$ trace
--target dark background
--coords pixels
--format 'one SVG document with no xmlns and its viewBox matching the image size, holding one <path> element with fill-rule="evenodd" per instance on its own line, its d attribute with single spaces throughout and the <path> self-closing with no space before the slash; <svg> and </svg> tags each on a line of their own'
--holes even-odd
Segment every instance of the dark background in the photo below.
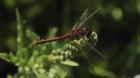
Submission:
<svg viewBox="0 0 140 78">
<path fill-rule="evenodd" d="M 1 42 L 0 48 L 0 52 L 15 52 L 16 50 L 16 38 L 17 34 L 16 27 L 16 21 L 15 8 L 18 8 L 24 20 L 23 22 L 28 25 L 29 25 L 32 30 L 38 34 L 42 38 L 46 37 L 49 28 L 54 27 L 58 27 L 58 31 L 57 35 L 59 35 L 65 32 L 70 31 L 74 24 L 76 20 L 80 19 L 79 18 L 86 8 L 90 8 L 89 9 L 91 13 L 100 7 L 103 7 L 102 8 L 99 12 L 95 14 L 91 20 L 89 21 L 88 26 L 92 28 L 93 30 L 97 32 L 99 40 L 96 47 L 98 48 L 107 59 L 105 60 L 106 64 L 106 69 L 114 73 L 116 76 L 124 78 L 131 78 L 138 74 L 140 74 L 140 61 L 139 63 L 140 55 L 140 1 L 138 0 L 0 0 L 0 44 Z M 16 72 L 16 67 L 12 64 L 10 64 L 5 61 L 1 59 L 0 62 L 0 75 L 5 75 L 8 73 L 12 73 Z"/>
</svg>

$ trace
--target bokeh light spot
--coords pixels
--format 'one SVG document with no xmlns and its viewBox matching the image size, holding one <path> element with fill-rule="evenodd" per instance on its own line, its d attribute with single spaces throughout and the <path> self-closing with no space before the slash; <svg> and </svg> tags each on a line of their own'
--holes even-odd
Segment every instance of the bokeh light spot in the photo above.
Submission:
<svg viewBox="0 0 140 78">
<path fill-rule="evenodd" d="M 121 20 L 123 16 L 123 13 L 121 9 L 119 8 L 114 8 L 112 11 L 112 17 L 116 20 Z"/>
</svg>

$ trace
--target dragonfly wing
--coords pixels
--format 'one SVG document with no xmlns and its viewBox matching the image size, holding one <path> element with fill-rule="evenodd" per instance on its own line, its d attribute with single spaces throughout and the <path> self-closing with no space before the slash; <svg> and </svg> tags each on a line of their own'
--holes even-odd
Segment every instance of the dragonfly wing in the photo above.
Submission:
<svg viewBox="0 0 140 78">
<path fill-rule="evenodd" d="M 79 25 L 82 23 L 83 19 L 85 19 L 87 16 L 88 9 L 86 9 L 84 13 L 82 15 L 78 21 L 76 21 L 76 22 L 72 29 L 73 30 L 80 27 Z"/>
<path fill-rule="evenodd" d="M 85 11 L 80 18 L 79 21 L 76 22 L 72 30 L 75 30 L 73 29 L 78 28 L 84 25 L 86 22 L 88 20 L 102 8 L 98 8 L 98 9 L 93 12 L 93 13 L 88 16 L 88 9 L 85 10 Z"/>
<path fill-rule="evenodd" d="M 82 26 L 84 23 L 85 25 L 86 20 L 87 21 L 88 14 L 88 10 L 87 8 L 80 18 L 78 28 Z"/>
<path fill-rule="evenodd" d="M 97 8 L 99 9 L 96 9 L 93 13 L 88 16 L 88 12 L 87 14 L 88 10 L 89 9 L 86 10 L 82 16 L 81 15 L 80 21 L 78 26 L 81 27 L 79 26 L 84 26 L 84 25 L 87 21 L 88 20 L 102 8 Z"/>
<path fill-rule="evenodd" d="M 75 45 L 79 50 L 79 52 L 80 50 L 82 54 L 85 58 L 89 64 L 91 66 L 95 65 L 94 64 L 88 57 L 86 53 L 88 51 L 84 49 L 84 46 L 83 48 L 77 45 Z M 95 71 L 94 67 L 93 66 L 93 71 Z"/>
<path fill-rule="evenodd" d="M 84 20 L 87 16 L 88 12 L 88 8 L 87 8 L 80 18 L 80 21 Z"/>
<path fill-rule="evenodd" d="M 78 22 L 76 22 L 72 29 L 73 30 L 77 28 L 78 26 Z"/>
<path fill-rule="evenodd" d="M 87 17 L 87 21 L 89 19 L 98 12 L 101 8 L 101 7 L 97 9 L 92 13 L 92 14 Z"/>
</svg>

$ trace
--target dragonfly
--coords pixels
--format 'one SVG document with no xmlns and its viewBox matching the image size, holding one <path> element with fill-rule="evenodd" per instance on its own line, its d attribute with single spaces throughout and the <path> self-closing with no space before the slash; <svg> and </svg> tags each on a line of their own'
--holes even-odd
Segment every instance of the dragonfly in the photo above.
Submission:
<svg viewBox="0 0 140 78">
<path fill-rule="evenodd" d="M 92 13 L 89 15 L 88 16 L 88 11 L 90 10 L 86 9 L 78 21 L 77 20 L 71 31 L 61 36 L 57 37 L 50 38 L 46 39 L 44 39 L 37 41 L 34 43 L 33 44 L 33 45 L 44 44 L 50 42 L 61 40 L 72 38 L 78 36 L 87 36 L 92 33 L 92 30 L 88 27 L 86 27 L 85 23 L 95 14 L 102 8 L 99 8 L 97 9 Z M 82 49 L 80 50 L 84 56 L 87 60 L 87 61 L 90 65 L 91 67 L 93 65 L 91 61 L 90 59 L 89 61 L 89 59 L 84 51 Z M 102 56 L 102 53 L 99 53 L 101 52 L 96 49 L 94 47 L 93 50 L 97 52 L 101 57 L 105 58 L 103 54 Z M 93 70 L 95 71 L 94 67 Z M 92 47 L 91 45 L 90 47 Z"/>
<path fill-rule="evenodd" d="M 94 11 L 94 12 L 89 15 L 88 16 L 88 11 L 90 10 L 86 9 L 80 18 L 79 21 L 77 21 L 70 32 L 64 34 L 64 35 L 57 37 L 56 37 L 45 39 L 40 40 L 33 43 L 33 45 L 44 44 L 50 42 L 61 40 L 72 38 L 80 35 L 87 35 L 91 33 L 92 32 L 89 27 L 85 27 L 85 23 L 95 14 L 97 13 L 95 12 L 97 12 L 102 8 L 98 8 L 98 9 Z"/>
</svg>

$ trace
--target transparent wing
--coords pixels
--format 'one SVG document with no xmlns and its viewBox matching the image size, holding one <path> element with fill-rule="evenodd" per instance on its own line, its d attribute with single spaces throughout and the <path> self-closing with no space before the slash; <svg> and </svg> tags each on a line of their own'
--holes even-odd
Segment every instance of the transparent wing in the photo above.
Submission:
<svg viewBox="0 0 140 78">
<path fill-rule="evenodd" d="M 72 29 L 73 30 L 82 26 L 86 23 L 86 21 L 90 19 L 93 15 L 101 9 L 102 8 L 98 8 L 98 9 L 93 12 L 93 13 L 88 16 L 88 9 L 85 10 L 85 11 L 80 18 L 79 21 L 77 21 Z"/>
<path fill-rule="evenodd" d="M 82 15 L 78 21 L 76 21 L 76 22 L 72 29 L 73 30 L 76 28 L 78 28 L 80 23 L 83 22 L 81 21 L 87 17 L 87 15 L 88 9 L 86 9 L 84 13 Z"/>
</svg>

